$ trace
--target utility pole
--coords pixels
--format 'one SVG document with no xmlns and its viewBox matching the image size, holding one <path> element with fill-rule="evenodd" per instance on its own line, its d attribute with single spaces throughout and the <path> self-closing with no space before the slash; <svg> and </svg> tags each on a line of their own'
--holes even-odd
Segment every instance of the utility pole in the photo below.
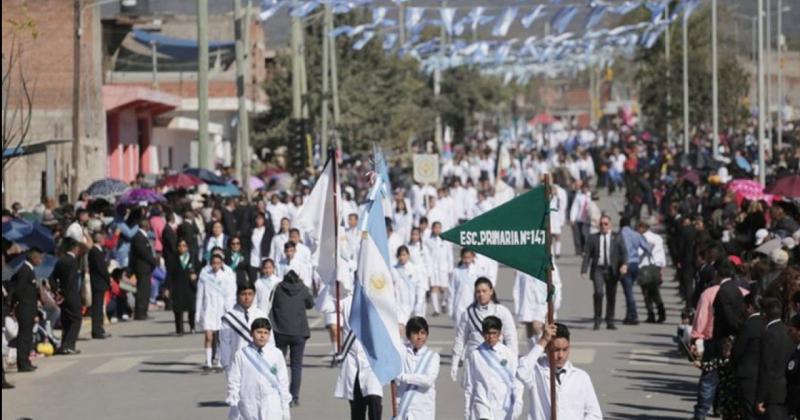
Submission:
<svg viewBox="0 0 800 420">
<path fill-rule="evenodd" d="M 765 152 L 765 96 L 764 63 L 764 34 L 763 32 L 764 20 L 763 0 L 758 0 L 757 4 L 758 8 L 758 161 L 759 181 L 764 186 L 766 177 Z"/>
<path fill-rule="evenodd" d="M 320 154 L 327 153 L 329 140 L 329 99 L 330 91 L 329 86 L 330 68 L 330 45 L 327 39 L 328 35 L 332 28 L 332 9 L 330 4 L 324 4 L 324 18 L 322 38 L 322 98 L 321 103 L 322 107 L 321 114 L 321 141 Z"/>
<path fill-rule="evenodd" d="M 74 26 L 73 55 L 72 108 L 72 132 L 73 142 L 71 151 L 72 169 L 70 190 L 71 200 L 77 200 L 80 191 L 79 186 L 81 163 L 80 112 L 80 91 L 81 57 L 82 16 L 82 0 L 74 0 Z"/>
<path fill-rule="evenodd" d="M 398 3 L 398 21 L 399 43 L 399 48 L 402 49 L 405 44 L 406 39 L 405 22 L 405 8 L 404 3 Z"/>
<path fill-rule="evenodd" d="M 252 0 L 247 0 L 246 10 L 245 11 L 243 28 L 244 52 L 244 60 L 245 64 L 243 74 L 243 96 L 246 96 L 246 89 L 251 80 L 251 58 L 252 46 L 250 38 L 250 27 L 251 21 Z M 249 182 L 251 171 L 250 160 L 251 162 L 249 128 L 249 111 L 245 100 L 245 119 L 246 125 L 241 126 L 247 129 L 243 138 L 242 150 L 246 152 L 246 157 L 243 161 L 243 171 L 242 173 L 245 192 L 249 194 L 250 190 Z M 252 103 L 255 103 L 255 98 L 253 98 Z"/>
<path fill-rule="evenodd" d="M 208 0 L 197 0 L 198 9 L 197 14 L 198 60 L 197 92 L 198 98 L 198 168 L 213 169 L 209 157 L 209 153 L 208 124 L 209 120 L 208 105 L 208 80 L 209 58 L 208 31 Z"/>
<path fill-rule="evenodd" d="M 157 44 L 154 40 L 150 42 L 151 50 L 151 61 L 152 69 L 151 80 L 151 84 L 153 89 L 158 89 L 158 81 L 157 77 L 158 71 L 157 45 Z"/>
<path fill-rule="evenodd" d="M 439 60 L 433 74 L 434 81 L 434 97 L 437 101 L 440 96 L 441 92 L 441 80 L 442 76 L 441 71 L 441 65 L 444 57 L 446 45 L 446 31 L 443 24 L 441 25 L 440 30 Z M 443 152 L 443 146 L 442 119 L 441 112 L 437 110 L 435 118 L 435 125 L 434 142 L 438 151 Z M 446 0 L 441 1 L 441 7 L 445 8 L 447 4 Z"/>
<path fill-rule="evenodd" d="M 766 31 L 764 36 L 765 60 L 764 58 L 766 84 L 765 93 L 766 97 L 765 101 L 766 105 L 765 109 L 767 146 L 771 157 L 772 155 L 772 119 L 771 114 L 772 92 L 771 93 L 772 83 L 771 79 L 772 71 L 772 66 L 771 59 L 772 55 L 771 48 L 772 33 L 771 28 L 771 15 L 772 11 L 771 4 L 771 0 L 766 0 L 766 8 L 765 12 L 766 26 Z"/>
<path fill-rule="evenodd" d="M 778 4 L 777 8 L 778 12 L 777 21 L 777 58 L 778 62 L 777 87 L 777 103 L 778 107 L 777 114 L 777 150 L 782 150 L 783 122 L 782 112 L 784 99 L 783 86 L 783 74 L 782 76 L 783 62 L 782 52 L 783 46 L 782 21 L 783 8 L 782 5 L 782 0 L 778 0 Z"/>
<path fill-rule="evenodd" d="M 718 70 L 717 35 L 717 0 L 712 0 L 712 123 L 713 127 L 712 132 L 712 157 L 718 157 L 719 135 L 719 130 L 718 119 L 719 115 L 718 102 Z"/>
<path fill-rule="evenodd" d="M 670 47 L 670 24 L 667 24 L 665 28 L 665 49 L 666 71 L 666 83 L 667 87 L 666 100 L 667 107 L 666 112 L 666 131 L 667 143 L 670 144 L 672 139 L 671 112 L 671 70 Z M 667 4 L 664 13 L 664 18 L 667 22 L 669 19 L 669 8 Z"/>
<path fill-rule="evenodd" d="M 249 193 L 249 173 L 247 177 L 245 168 L 249 168 L 250 163 L 249 142 L 249 123 L 248 112 L 246 104 L 246 70 L 248 61 L 246 56 L 249 46 L 245 41 L 245 34 L 250 23 L 244 21 L 242 11 L 241 0 L 233 0 L 234 6 L 235 57 L 236 61 L 236 80 L 238 107 L 237 139 L 236 152 L 237 158 L 235 159 L 236 173 L 240 180 L 240 184 L 245 191 Z"/>
<path fill-rule="evenodd" d="M 690 133 L 689 126 L 689 88 L 688 65 L 688 17 L 684 14 L 682 29 L 683 59 L 683 138 L 683 151 L 684 155 L 688 160 L 689 148 L 689 137 Z"/>
<path fill-rule="evenodd" d="M 340 105 L 339 101 L 338 88 L 337 63 L 336 40 L 332 37 L 327 37 L 329 45 L 330 69 L 330 76 L 333 111 L 333 125 L 335 141 L 337 150 L 341 151 L 342 148 L 341 141 L 336 131 L 341 120 Z M 333 18 L 331 15 L 331 28 L 333 28 Z"/>
</svg>

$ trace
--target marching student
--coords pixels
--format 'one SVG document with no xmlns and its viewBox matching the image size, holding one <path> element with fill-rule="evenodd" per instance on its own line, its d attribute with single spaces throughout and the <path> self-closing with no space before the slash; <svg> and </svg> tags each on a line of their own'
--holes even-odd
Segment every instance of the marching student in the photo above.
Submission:
<svg viewBox="0 0 800 420">
<path fill-rule="evenodd" d="M 535 345 L 542 333 L 542 329 L 546 321 L 548 292 L 547 283 L 525 273 L 517 271 L 513 292 L 514 314 L 518 322 L 525 326 L 529 349 Z M 553 304 L 554 308 L 554 316 L 556 316 L 561 302 L 561 285 L 560 272 L 554 263 L 552 274 L 552 280 L 554 288 Z"/>
<path fill-rule="evenodd" d="M 456 381 L 460 361 L 466 361 L 472 352 L 479 347 L 484 340 L 482 334 L 482 321 L 491 315 L 500 319 L 503 325 L 502 334 L 502 341 L 513 353 L 518 354 L 518 338 L 514 320 L 509 309 L 498 303 L 498 299 L 490 281 L 484 276 L 474 282 L 474 301 L 467 309 L 456 326 L 456 333 L 454 341 L 451 369 L 451 380 Z"/>
<path fill-rule="evenodd" d="M 486 278 L 486 274 L 483 268 L 476 263 L 475 252 L 463 247 L 460 253 L 461 259 L 458 265 L 453 272 L 450 286 L 451 296 L 450 309 L 449 314 L 453 320 L 455 327 L 459 324 L 461 318 L 466 310 L 474 301 L 474 289 L 476 280 L 482 277 Z"/>
<path fill-rule="evenodd" d="M 433 222 L 431 230 L 431 235 L 425 240 L 426 254 L 428 261 L 425 266 L 433 268 L 430 275 L 430 282 L 431 302 L 433 306 L 433 316 L 435 317 L 439 315 L 441 311 L 440 304 L 440 298 L 444 298 L 444 296 L 449 284 L 449 279 L 453 264 L 453 253 L 452 246 L 441 238 L 442 226 L 441 222 Z M 422 230 L 422 221 L 420 224 Z"/>
<path fill-rule="evenodd" d="M 275 288 L 281 280 L 275 273 L 275 262 L 271 259 L 267 258 L 262 261 L 261 268 L 258 278 L 255 283 L 255 306 L 266 314 L 269 314 L 271 310 L 273 293 Z"/>
<path fill-rule="evenodd" d="M 249 332 L 251 326 L 254 320 L 260 318 L 268 318 L 267 313 L 254 306 L 254 302 L 256 294 L 255 287 L 250 283 L 240 286 L 237 290 L 237 304 L 222 317 L 222 326 L 219 332 L 219 346 L 220 362 L 227 373 L 237 351 L 252 342 Z M 274 346 L 274 341 L 270 339 L 270 344 Z"/>
<path fill-rule="evenodd" d="M 236 297 L 236 277 L 232 269 L 224 267 L 223 258 L 219 253 L 212 252 L 210 259 L 210 264 L 201 271 L 197 287 L 195 323 L 197 328 L 204 331 L 204 345 L 206 356 L 204 369 L 221 368 L 218 361 L 212 365 L 217 349 L 218 333 L 222 326 L 222 316 L 233 307 Z"/>
<path fill-rule="evenodd" d="M 465 419 L 474 420 L 512 420 L 518 418 L 523 408 L 523 385 L 515 376 L 517 368 L 517 353 L 500 342 L 504 323 L 496 316 L 487 316 L 481 324 L 484 341 L 477 349 L 470 354 L 466 361 L 465 378 Z"/>
<path fill-rule="evenodd" d="M 271 324 L 266 318 L 257 318 L 252 323 L 251 332 L 252 342 L 238 351 L 234 357 L 227 375 L 227 395 L 226 402 L 231 408 L 231 413 L 239 414 L 231 419 L 257 420 L 286 420 L 290 419 L 289 403 L 291 399 L 288 387 L 289 381 L 283 354 L 273 346 L 266 345 L 270 342 Z"/>
<path fill-rule="evenodd" d="M 397 261 L 392 270 L 397 297 L 398 309 L 398 320 L 402 326 L 413 316 L 420 316 L 424 315 L 424 307 L 426 288 L 424 276 L 415 264 L 410 262 L 410 254 L 409 250 L 405 245 L 401 245 L 396 251 Z"/>
<path fill-rule="evenodd" d="M 277 269 L 277 274 L 281 279 L 290 271 L 294 271 L 301 279 L 304 284 L 311 290 L 313 286 L 312 279 L 312 272 L 313 272 L 310 260 L 306 260 L 299 255 L 298 244 L 290 239 L 284 246 L 284 257 L 279 261 Z"/>
<path fill-rule="evenodd" d="M 565 325 L 557 323 L 544 326 L 542 335 L 537 344 L 528 354 L 520 358 L 519 365 L 516 375 L 528 390 L 530 401 L 528 420 L 546 420 L 551 418 L 550 377 L 550 369 L 549 354 L 553 357 L 557 375 L 556 393 L 557 397 L 557 415 L 558 419 L 583 420 L 601 420 L 603 416 L 590 377 L 584 370 L 574 367 L 569 360 L 570 350 L 570 331 Z"/>
<path fill-rule="evenodd" d="M 435 383 L 438 376 L 440 364 L 440 357 L 438 353 L 425 346 L 429 335 L 429 325 L 423 317 L 413 317 L 405 324 L 405 330 L 408 341 L 403 366 L 403 372 L 397 378 L 399 398 L 396 420 L 410 420 L 431 419 L 435 418 L 436 406 L 436 394 Z"/>
</svg>

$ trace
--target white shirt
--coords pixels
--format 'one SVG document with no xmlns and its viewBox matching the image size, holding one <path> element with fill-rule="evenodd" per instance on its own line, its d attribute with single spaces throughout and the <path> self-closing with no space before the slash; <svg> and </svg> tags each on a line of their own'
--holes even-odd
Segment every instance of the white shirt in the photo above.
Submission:
<svg viewBox="0 0 800 420">
<path fill-rule="evenodd" d="M 357 376 L 362 396 L 373 395 L 383 397 L 383 388 L 373 372 L 366 353 L 360 344 L 359 340 L 355 339 L 350 350 L 345 356 L 335 387 L 334 394 L 335 398 L 351 400 L 354 398 L 354 387 Z M 342 314 L 343 326 L 343 337 L 347 337 L 350 330 L 349 321 L 350 311 L 352 303 L 352 296 L 348 296 L 340 301 Z"/>
<path fill-rule="evenodd" d="M 450 289 L 452 298 L 449 307 L 449 314 L 454 321 L 454 325 L 458 325 L 460 319 L 464 312 L 474 301 L 474 285 L 476 280 L 480 277 L 486 275 L 482 267 L 475 263 L 473 263 L 468 266 L 459 266 L 453 271 Z"/>
<path fill-rule="evenodd" d="M 404 325 L 411 317 L 414 313 L 419 313 L 418 306 L 424 305 L 425 295 L 427 288 L 427 282 L 425 281 L 424 274 L 419 270 L 417 266 L 409 261 L 404 265 L 398 263 L 393 266 L 392 272 L 394 280 L 397 304 L 398 322 Z"/>
<path fill-rule="evenodd" d="M 250 266 L 258 268 L 261 264 L 261 244 L 263 237 L 265 233 L 265 227 L 257 227 L 254 228 L 250 238 L 251 242 L 250 262 Z"/>
<path fill-rule="evenodd" d="M 515 418 L 510 412 L 521 413 L 523 406 L 523 384 L 513 375 L 517 370 L 517 354 L 501 343 L 497 343 L 493 349 L 484 343 L 466 359 L 465 368 L 465 418 L 475 420 L 481 419 L 494 420 L 503 420 Z M 497 362 L 511 375 L 511 384 L 503 380 L 500 372 L 491 365 L 481 353 L 481 348 L 485 348 L 496 357 Z M 507 412 L 503 406 L 510 392 L 513 396 L 513 403 Z"/>
<path fill-rule="evenodd" d="M 404 399 L 410 399 L 408 407 L 399 420 L 425 420 L 433 418 L 436 411 L 436 390 L 435 386 L 440 366 L 440 355 L 424 346 L 416 352 L 410 344 L 406 344 L 406 351 L 403 363 L 403 371 L 398 378 L 399 407 L 403 406 Z M 430 358 L 424 369 L 416 373 L 418 365 L 423 358 Z M 430 357 L 425 355 L 431 353 Z"/>
<path fill-rule="evenodd" d="M 574 198 L 570 211 L 570 222 L 575 223 L 580 222 L 585 223 L 590 221 L 590 216 L 589 205 L 591 201 L 591 196 L 582 192 L 577 192 Z"/>
<path fill-rule="evenodd" d="M 268 314 L 270 313 L 271 309 L 273 293 L 274 289 L 281 280 L 277 275 L 274 274 L 269 277 L 259 277 L 255 283 L 256 293 L 254 306 Z"/>
<path fill-rule="evenodd" d="M 426 252 L 427 261 L 426 266 L 431 268 L 430 275 L 430 285 L 437 287 L 447 287 L 449 282 L 449 275 L 453 266 L 453 250 L 451 244 L 438 237 L 430 237 L 426 239 L 424 243 Z"/>
<path fill-rule="evenodd" d="M 289 210 L 287 205 L 279 201 L 276 205 L 271 203 L 266 206 L 266 209 L 269 214 L 272 221 L 274 230 L 279 231 L 280 227 L 280 223 L 283 218 L 289 218 Z"/>
<path fill-rule="evenodd" d="M 586 372 L 573 366 L 570 361 L 562 368 L 566 371 L 560 375 L 560 383 L 556 382 L 557 410 L 558 419 L 581 420 L 602 420 L 602 413 L 590 377 Z M 516 377 L 523 382 L 528 392 L 530 404 L 528 420 L 539 420 L 550 419 L 550 371 L 548 358 L 541 346 L 537 344 L 528 354 L 520 358 Z"/>
<path fill-rule="evenodd" d="M 229 268 L 223 267 L 215 273 L 210 266 L 206 266 L 201 271 L 197 285 L 196 300 L 196 309 L 195 318 L 198 330 L 209 331 L 220 331 L 222 324 L 221 317 L 235 305 L 237 285 L 235 272 Z"/>
<path fill-rule="evenodd" d="M 598 258 L 597 265 L 602 266 L 609 266 L 611 263 L 610 258 L 606 258 L 606 251 L 610 254 L 611 240 L 611 233 L 602 234 L 602 232 L 599 236 L 599 240 L 598 247 L 599 245 Z"/>
<path fill-rule="evenodd" d="M 666 267 L 666 260 L 663 240 L 661 236 L 652 232 L 653 231 L 647 230 L 643 235 L 648 243 L 652 246 L 652 248 L 649 255 L 645 255 L 644 250 L 639 249 L 640 261 L 640 266 L 654 265 L 658 267 Z"/>
<path fill-rule="evenodd" d="M 270 248 L 270 253 L 269 257 L 274 261 L 278 261 L 283 256 L 284 252 L 284 246 L 287 241 L 288 243 L 288 233 L 281 233 L 273 236 Z"/>
<path fill-rule="evenodd" d="M 227 375 L 227 394 L 226 403 L 232 407 L 238 407 L 241 418 L 249 420 L 284 420 L 289 418 L 289 404 L 292 398 L 289 389 L 289 380 L 284 356 L 276 347 L 264 346 L 259 354 L 254 346 L 247 346 L 236 353 Z M 270 369 L 263 373 L 253 365 L 250 357 L 261 358 L 263 369 Z M 263 375 L 272 375 L 273 380 L 278 384 L 277 390 L 273 385 L 271 380 Z M 250 352 L 250 356 L 246 355 L 245 351 Z"/>
<path fill-rule="evenodd" d="M 80 243 L 84 243 L 84 233 L 83 228 L 79 222 L 75 221 L 69 225 L 65 232 L 64 236 L 72 239 Z"/>
</svg>

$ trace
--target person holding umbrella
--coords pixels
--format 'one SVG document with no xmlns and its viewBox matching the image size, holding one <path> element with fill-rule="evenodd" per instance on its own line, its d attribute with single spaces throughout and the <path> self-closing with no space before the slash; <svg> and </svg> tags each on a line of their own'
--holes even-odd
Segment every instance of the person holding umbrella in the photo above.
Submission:
<svg viewBox="0 0 800 420">
<path fill-rule="evenodd" d="M 34 271 L 35 267 L 42 263 L 43 255 L 40 249 L 33 247 L 26 251 L 26 260 L 16 273 L 11 277 L 10 284 L 11 307 L 15 309 L 15 313 L 19 328 L 17 339 L 17 362 L 18 372 L 33 372 L 37 367 L 33 366 L 29 358 L 33 345 L 33 333 L 34 319 L 36 315 L 39 289 Z"/>
</svg>

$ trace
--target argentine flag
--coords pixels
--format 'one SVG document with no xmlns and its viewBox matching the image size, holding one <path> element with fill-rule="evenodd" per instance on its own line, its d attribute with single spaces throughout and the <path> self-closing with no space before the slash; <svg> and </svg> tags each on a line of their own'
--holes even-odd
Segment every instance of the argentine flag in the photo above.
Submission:
<svg viewBox="0 0 800 420">
<path fill-rule="evenodd" d="M 381 200 L 374 200 L 369 206 L 366 234 L 362 240 L 349 322 L 352 330 L 365 351 L 373 371 L 382 385 L 387 384 L 401 373 L 402 367 L 403 344 L 400 336 L 394 285 L 390 269 L 388 247 Z"/>
</svg>

